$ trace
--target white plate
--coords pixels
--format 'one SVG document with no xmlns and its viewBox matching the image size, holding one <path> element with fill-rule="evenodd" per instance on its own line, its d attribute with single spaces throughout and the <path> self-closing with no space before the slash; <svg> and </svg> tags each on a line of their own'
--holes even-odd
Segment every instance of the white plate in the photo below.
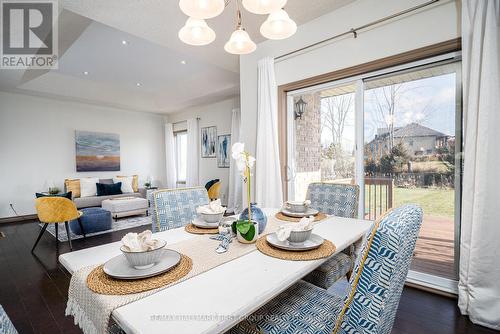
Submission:
<svg viewBox="0 0 500 334">
<path fill-rule="evenodd" d="M 197 217 L 192 220 L 192 224 L 200 228 L 205 228 L 209 229 L 216 228 L 219 226 L 219 223 L 209 223 Z"/>
<path fill-rule="evenodd" d="M 278 240 L 276 233 L 271 233 L 266 236 L 266 240 L 273 246 L 281 249 L 295 251 L 301 251 L 314 249 L 319 247 L 323 244 L 324 240 L 323 238 L 316 234 L 311 234 L 310 238 L 304 242 L 299 244 L 293 243 L 293 244 L 286 240 L 282 241 Z"/>
<path fill-rule="evenodd" d="M 103 267 L 103 271 L 108 275 L 114 278 L 119 279 L 129 280 L 145 278 L 155 276 L 165 272 L 177 265 L 180 261 L 181 257 L 179 253 L 173 250 L 165 249 L 160 261 L 150 268 L 138 270 L 131 266 L 123 254 L 115 257 L 106 262 Z"/>
<path fill-rule="evenodd" d="M 285 208 L 282 208 L 281 211 L 284 215 L 296 218 L 301 218 L 310 216 L 314 216 L 318 214 L 319 212 L 318 210 L 311 208 L 309 208 L 306 210 L 307 211 L 302 213 L 296 212 L 291 211 Z"/>
</svg>

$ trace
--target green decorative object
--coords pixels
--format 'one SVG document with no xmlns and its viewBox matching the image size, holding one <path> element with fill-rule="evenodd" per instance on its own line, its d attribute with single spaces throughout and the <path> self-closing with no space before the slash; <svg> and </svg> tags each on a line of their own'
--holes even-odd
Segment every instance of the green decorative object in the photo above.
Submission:
<svg viewBox="0 0 500 334">
<path fill-rule="evenodd" d="M 49 187 L 48 192 L 51 195 L 55 195 L 59 193 L 60 191 L 61 190 L 57 187 Z"/>
</svg>

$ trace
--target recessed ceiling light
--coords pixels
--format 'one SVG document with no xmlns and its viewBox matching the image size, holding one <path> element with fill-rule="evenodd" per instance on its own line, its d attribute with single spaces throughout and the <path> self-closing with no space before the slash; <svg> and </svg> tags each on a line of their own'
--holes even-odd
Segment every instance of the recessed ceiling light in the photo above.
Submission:
<svg viewBox="0 0 500 334">
<path fill-rule="evenodd" d="M 121 41 L 122 45 L 128 45 L 128 41 L 124 40 Z"/>
<path fill-rule="evenodd" d="M 181 64 L 185 65 L 187 63 L 185 62 L 187 61 L 183 60 L 182 59 Z"/>
<path fill-rule="evenodd" d="M 136 83 L 136 86 L 139 87 L 141 86 L 141 83 L 137 82 L 139 83 Z"/>
<path fill-rule="evenodd" d="M 84 75 L 88 75 L 90 73 L 88 71 L 84 71 L 83 73 Z"/>
</svg>

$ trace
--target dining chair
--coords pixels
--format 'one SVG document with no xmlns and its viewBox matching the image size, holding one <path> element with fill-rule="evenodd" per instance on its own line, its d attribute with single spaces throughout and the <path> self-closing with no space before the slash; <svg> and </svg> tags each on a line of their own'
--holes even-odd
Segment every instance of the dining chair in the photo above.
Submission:
<svg viewBox="0 0 500 334">
<path fill-rule="evenodd" d="M 310 207 L 329 215 L 348 218 L 357 218 L 358 213 L 359 193 L 359 185 L 343 184 L 316 182 L 309 185 L 306 198 L 311 201 Z M 356 253 L 354 247 L 354 245 L 333 256 L 319 267 L 303 279 L 317 286 L 327 289 L 337 281 L 348 274 L 352 270 L 355 260 Z"/>
<path fill-rule="evenodd" d="M 271 334 L 286 333 L 324 333 L 345 334 L 349 333 L 370 334 L 389 334 L 392 329 L 398 305 L 406 277 L 408 273 L 422 220 L 422 211 L 417 205 L 404 205 L 389 212 L 378 220 L 364 239 L 360 255 L 357 259 L 353 274 L 350 279 L 350 290 L 346 296 L 333 295 L 308 282 L 300 281 L 279 295 L 228 332 L 232 334 L 267 333 Z"/>
<path fill-rule="evenodd" d="M 64 222 L 67 235 L 71 251 L 72 249 L 71 237 L 69 227 L 69 221 L 80 218 L 82 212 L 78 211 L 74 203 L 69 199 L 62 197 L 41 197 L 35 199 L 35 205 L 38 218 L 40 222 L 44 224 L 32 248 L 31 252 L 33 252 L 46 229 L 49 224 L 55 224 L 56 240 L 56 244 L 59 242 L 58 237 L 58 224 Z"/>
<path fill-rule="evenodd" d="M 213 201 L 219 199 L 220 195 L 221 181 L 217 181 L 216 183 L 212 184 L 208 190 L 208 195 L 210 200 Z"/>
<path fill-rule="evenodd" d="M 152 193 L 152 231 L 155 232 L 181 227 L 187 225 L 196 215 L 196 208 L 201 205 L 205 205 L 209 203 L 208 191 L 203 187 L 195 187 L 193 188 L 188 188 L 168 189 L 158 190 Z"/>
<path fill-rule="evenodd" d="M 0 306 L 0 333 L 3 334 L 16 334 L 18 333 L 10 319 L 3 308 L 1 304 Z"/>
</svg>

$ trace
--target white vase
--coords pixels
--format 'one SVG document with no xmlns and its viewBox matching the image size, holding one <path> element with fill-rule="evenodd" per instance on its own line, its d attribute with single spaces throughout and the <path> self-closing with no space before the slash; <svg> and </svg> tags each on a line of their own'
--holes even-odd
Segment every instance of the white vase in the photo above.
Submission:
<svg viewBox="0 0 500 334">
<path fill-rule="evenodd" d="M 253 239 L 249 241 L 247 240 L 242 236 L 241 235 L 239 231 L 237 229 L 237 240 L 242 243 L 248 244 L 253 243 L 255 243 L 257 239 L 259 234 L 258 227 L 258 222 L 252 220 L 252 222 L 255 228 L 255 234 Z"/>
</svg>

